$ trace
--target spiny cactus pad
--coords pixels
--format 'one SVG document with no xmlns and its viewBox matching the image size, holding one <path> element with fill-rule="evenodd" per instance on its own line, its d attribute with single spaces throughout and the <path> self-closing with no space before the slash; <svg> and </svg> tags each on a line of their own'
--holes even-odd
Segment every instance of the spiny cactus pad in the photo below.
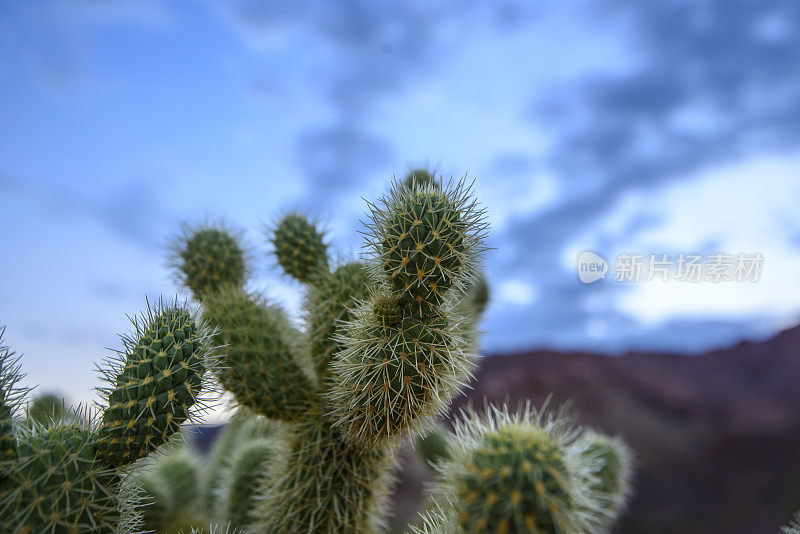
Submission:
<svg viewBox="0 0 800 534">
<path fill-rule="evenodd" d="M 247 259 L 245 250 L 237 233 L 221 224 L 217 226 L 204 225 L 199 227 L 184 226 L 182 236 L 174 241 L 172 263 L 178 272 L 181 282 L 190 289 L 197 298 L 201 298 L 226 286 L 242 287 L 247 271 Z"/>
<path fill-rule="evenodd" d="M 310 283 L 316 274 L 328 268 L 327 248 L 323 241 L 323 235 L 309 219 L 300 213 L 289 213 L 279 222 L 272 233 L 271 240 L 277 260 L 287 274 L 302 282 Z"/>
<path fill-rule="evenodd" d="M 528 408 L 516 414 L 492 408 L 484 420 L 468 415 L 456 424 L 456 434 L 450 441 L 454 457 L 438 466 L 443 479 L 437 495 L 440 511 L 452 506 L 452 514 L 432 513 L 427 516 L 424 532 L 439 532 L 438 523 L 458 523 L 462 532 L 469 534 L 494 532 L 540 534 L 582 533 L 595 531 L 600 524 L 601 512 L 597 510 L 597 500 L 591 490 L 592 474 L 597 470 L 597 463 L 581 455 L 572 445 L 577 434 L 561 416 L 548 418 Z"/>
<path fill-rule="evenodd" d="M 240 290 L 232 290 L 209 296 L 205 302 L 205 312 L 209 319 L 219 325 L 218 341 L 226 346 L 220 359 L 222 364 L 218 374 L 220 383 L 235 396 L 237 402 L 266 417 L 288 421 L 297 420 L 316 400 L 316 386 L 296 355 L 294 346 L 300 337 L 280 308 L 267 304 L 263 299 Z"/>
<path fill-rule="evenodd" d="M 483 213 L 470 198 L 462 181 L 455 186 L 444 189 L 432 187 L 394 187 L 387 198 L 383 198 L 383 207 L 372 206 L 372 224 L 369 229 L 370 243 L 374 254 L 402 307 L 412 309 L 423 315 L 431 313 L 436 306 L 442 304 L 449 289 L 455 285 L 464 291 L 465 286 L 475 275 L 474 263 L 476 255 L 481 253 L 480 236 L 484 230 Z"/>
<path fill-rule="evenodd" d="M 169 439 L 190 416 L 192 407 L 198 402 L 209 353 L 205 329 L 199 326 L 186 308 L 176 303 L 166 304 L 161 302 L 143 316 L 133 319 L 134 335 L 122 337 L 124 347 L 115 361 L 110 361 L 110 369 L 103 372 L 111 387 L 100 390 L 107 398 L 107 407 L 104 412 L 97 439 L 97 449 L 100 460 L 110 466 L 124 465 L 144 456 Z"/>
<path fill-rule="evenodd" d="M 338 330 L 351 319 L 356 302 L 367 297 L 369 279 L 363 263 L 356 261 L 341 265 L 331 273 L 325 272 L 320 274 L 309 289 L 306 306 L 308 316 L 310 348 L 317 372 L 324 377 L 328 372 L 328 366 L 332 355 L 342 349 L 342 345 L 335 339 Z"/>
<path fill-rule="evenodd" d="M 32 434 L 24 437 L 19 441 L 17 465 L 0 485 L 9 492 L 0 509 L 0 531 L 12 533 L 37 532 L 69 533 L 76 532 L 111 533 L 116 531 L 123 519 L 122 504 L 118 496 L 119 478 L 117 472 L 99 462 L 88 429 L 68 427 L 56 427 L 39 434 Z"/>
<path fill-rule="evenodd" d="M 346 347 L 332 364 L 334 380 L 329 393 L 336 423 L 348 439 L 368 444 L 390 440 L 420 425 L 443 412 L 456 389 L 462 386 L 467 379 L 473 363 L 467 351 L 468 344 L 458 332 L 457 320 L 441 312 L 420 320 L 407 315 L 395 324 L 388 324 L 374 314 L 375 304 L 369 300 L 364 302 L 342 339 Z"/>
</svg>

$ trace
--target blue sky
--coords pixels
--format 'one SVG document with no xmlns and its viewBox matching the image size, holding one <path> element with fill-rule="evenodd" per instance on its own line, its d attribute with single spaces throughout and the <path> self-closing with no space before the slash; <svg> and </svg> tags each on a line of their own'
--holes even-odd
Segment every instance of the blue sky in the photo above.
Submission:
<svg viewBox="0 0 800 534">
<path fill-rule="evenodd" d="M 393 174 L 426 164 L 445 176 L 470 176 L 493 224 L 487 265 L 494 296 L 483 325 L 487 352 L 542 347 L 615 353 L 628 350 L 697 351 L 770 335 L 800 318 L 800 5 L 795 1 L 715 1 L 415 2 L 349 1 L 335 2 L 52 0 L 38 2 L 0 1 L 0 238 L 4 244 L 0 272 L 0 323 L 7 324 L 6 341 L 23 354 L 31 383 L 63 391 L 74 401 L 88 400 L 97 380 L 91 369 L 127 328 L 125 315 L 143 308 L 146 297 L 181 294 L 165 265 L 165 245 L 182 223 L 222 218 L 244 230 L 255 248 L 266 249 L 260 227 L 282 210 L 298 208 L 320 215 L 339 254 L 358 254 L 365 201 L 384 193 Z M 758 283 L 579 283 L 574 258 L 586 248 L 612 259 L 621 252 L 668 253 L 760 252 L 765 259 Z M 297 314 L 301 289 L 279 275 L 262 254 L 253 284 Z"/>
</svg>

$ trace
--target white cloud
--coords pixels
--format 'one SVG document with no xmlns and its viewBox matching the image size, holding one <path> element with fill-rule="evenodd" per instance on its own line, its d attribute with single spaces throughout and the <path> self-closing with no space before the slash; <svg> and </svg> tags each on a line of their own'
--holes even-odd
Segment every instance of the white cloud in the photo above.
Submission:
<svg viewBox="0 0 800 534">
<path fill-rule="evenodd" d="M 531 304 L 535 301 L 536 295 L 535 289 L 532 284 L 522 280 L 516 279 L 511 279 L 499 283 L 498 302 L 518 306 L 526 306 Z"/>
</svg>

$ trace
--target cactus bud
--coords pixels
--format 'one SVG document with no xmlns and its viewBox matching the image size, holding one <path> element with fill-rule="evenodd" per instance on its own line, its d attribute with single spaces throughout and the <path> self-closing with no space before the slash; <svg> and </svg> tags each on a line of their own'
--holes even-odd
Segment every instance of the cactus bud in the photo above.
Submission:
<svg viewBox="0 0 800 534">
<path fill-rule="evenodd" d="M 377 293 L 373 299 L 373 311 L 376 319 L 383 325 L 396 325 L 402 318 L 402 311 L 395 296 L 390 293 Z"/>
</svg>

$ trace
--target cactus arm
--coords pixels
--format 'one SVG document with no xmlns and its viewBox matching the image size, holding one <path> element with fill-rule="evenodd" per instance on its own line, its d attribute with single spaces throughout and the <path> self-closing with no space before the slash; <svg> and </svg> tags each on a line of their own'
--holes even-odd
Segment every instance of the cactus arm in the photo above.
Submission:
<svg viewBox="0 0 800 534">
<path fill-rule="evenodd" d="M 483 250 L 482 239 L 485 228 L 482 211 L 470 199 L 468 189 L 460 182 L 448 188 L 395 185 L 381 207 L 372 206 L 368 243 L 372 251 L 371 266 L 374 278 L 384 286 L 362 304 L 340 338 L 345 347 L 331 363 L 335 379 L 328 395 L 334 418 L 347 439 L 374 444 L 393 440 L 407 432 L 421 429 L 432 418 L 443 412 L 453 395 L 463 387 L 474 363 L 471 321 L 459 314 L 454 304 L 474 278 L 479 257 Z"/>
<path fill-rule="evenodd" d="M 596 491 L 602 507 L 605 513 L 603 517 L 603 527 L 607 530 L 612 527 L 625 507 L 631 493 L 631 481 L 633 469 L 632 453 L 621 438 L 613 438 L 595 431 L 587 431 L 581 437 L 578 444 L 581 448 L 581 454 L 586 457 L 588 461 L 596 461 L 599 465 L 592 487 Z"/>
<path fill-rule="evenodd" d="M 262 299 L 239 290 L 228 290 L 208 297 L 205 302 L 205 312 L 207 317 L 219 326 L 219 340 L 226 346 L 220 355 L 221 367 L 218 374 L 221 385 L 233 394 L 239 404 L 269 418 L 287 421 L 295 421 L 318 402 L 317 385 L 309 364 L 305 364 L 298 356 L 296 341 L 300 337 L 280 308 L 268 304 Z"/>
<path fill-rule="evenodd" d="M 312 283 L 318 274 L 329 270 L 329 261 L 327 253 L 327 246 L 324 242 L 324 234 L 318 229 L 316 224 L 304 215 L 298 212 L 293 212 L 284 216 L 273 229 L 267 231 L 276 259 L 286 274 L 301 282 Z"/>
<path fill-rule="evenodd" d="M 105 401 L 101 424 L 95 437 L 99 459 L 108 466 L 116 467 L 128 464 L 151 453 L 174 434 L 186 420 L 190 420 L 203 405 L 201 392 L 207 365 L 211 363 L 210 357 L 209 336 L 204 325 L 199 325 L 185 306 L 161 301 L 143 315 L 133 319 L 134 335 L 122 337 L 124 347 L 102 372 L 110 387 L 100 389 Z"/>
<path fill-rule="evenodd" d="M 191 291 L 195 299 L 199 301 L 225 287 L 242 288 L 250 271 L 250 254 L 243 242 L 241 231 L 234 229 L 223 223 L 213 225 L 207 224 L 192 226 L 184 223 L 180 234 L 171 241 L 169 265 L 175 274 L 176 280 Z"/>
<path fill-rule="evenodd" d="M 344 348 L 343 344 L 336 339 L 343 333 L 343 326 L 352 319 L 354 309 L 359 301 L 368 297 L 369 283 L 368 274 L 362 262 L 354 261 L 340 266 L 332 272 L 323 272 L 316 276 L 307 293 L 305 305 L 310 350 L 317 373 L 322 380 L 329 376 L 329 365 L 333 355 Z"/>
</svg>

